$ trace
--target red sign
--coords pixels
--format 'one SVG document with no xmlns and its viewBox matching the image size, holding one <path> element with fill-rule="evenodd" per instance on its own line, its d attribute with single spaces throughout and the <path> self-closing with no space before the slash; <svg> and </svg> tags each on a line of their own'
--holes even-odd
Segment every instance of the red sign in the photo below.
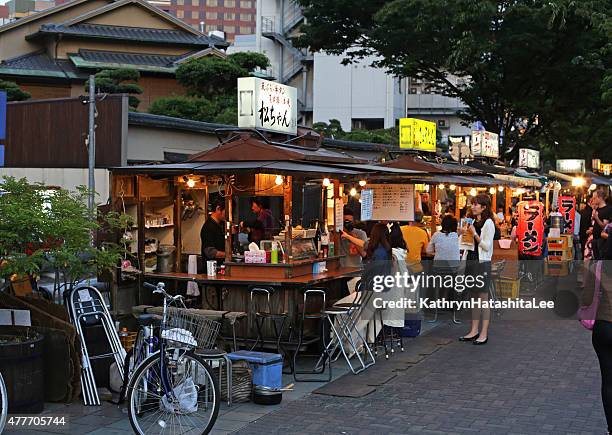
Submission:
<svg viewBox="0 0 612 435">
<path fill-rule="evenodd" d="M 569 196 L 559 196 L 559 212 L 563 214 L 564 220 L 564 229 L 566 233 L 570 234 L 574 233 L 575 220 L 576 208 L 576 198 Z"/>
<path fill-rule="evenodd" d="M 542 248 L 544 231 L 543 208 L 543 204 L 538 201 L 522 201 L 517 204 L 519 214 L 517 231 L 517 235 L 519 243 L 519 253 L 524 255 L 539 256 L 542 254 Z"/>
</svg>

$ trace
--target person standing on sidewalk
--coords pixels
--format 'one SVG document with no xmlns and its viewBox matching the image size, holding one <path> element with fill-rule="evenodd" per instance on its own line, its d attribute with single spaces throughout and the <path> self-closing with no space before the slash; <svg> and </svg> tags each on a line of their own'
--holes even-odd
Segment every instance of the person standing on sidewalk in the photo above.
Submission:
<svg viewBox="0 0 612 435">
<path fill-rule="evenodd" d="M 601 268 L 600 285 L 601 296 L 592 333 L 592 345 L 597 355 L 600 367 L 601 377 L 601 391 L 602 401 L 606 418 L 608 434 L 612 433 L 612 266 L 609 261 L 604 261 Z M 595 290 L 595 286 L 597 269 L 597 262 L 591 262 L 588 272 L 585 277 L 585 284 L 581 300 L 583 306 L 591 306 Z"/>
<path fill-rule="evenodd" d="M 491 274 L 491 260 L 493 253 L 495 229 L 491 207 L 491 200 L 487 194 L 479 194 L 474 198 L 471 207 L 474 223 L 466 230 L 472 233 L 474 240 L 474 249 L 468 252 L 466 268 L 466 275 L 479 276 L 484 277 L 484 287 L 475 287 L 470 290 L 472 299 L 478 299 L 482 302 L 488 300 Z M 460 341 L 471 342 L 475 345 L 485 345 L 488 341 L 488 331 L 490 320 L 490 308 L 473 307 L 471 328 L 468 334 L 459 338 Z"/>
</svg>

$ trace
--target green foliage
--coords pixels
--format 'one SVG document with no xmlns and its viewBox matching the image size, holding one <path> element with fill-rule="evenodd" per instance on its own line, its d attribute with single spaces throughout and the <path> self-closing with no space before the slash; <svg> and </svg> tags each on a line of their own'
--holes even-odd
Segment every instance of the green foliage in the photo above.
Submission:
<svg viewBox="0 0 612 435">
<path fill-rule="evenodd" d="M 129 217 L 115 213 L 99 216 L 97 221 L 87 208 L 88 189 L 81 187 L 73 192 L 62 189 L 50 189 L 41 184 L 29 184 L 25 178 L 18 180 L 11 177 L 4 177 L 0 183 L 0 275 L 35 275 L 44 268 L 57 268 L 63 271 L 69 283 L 114 267 L 120 259 L 122 251 L 118 245 L 107 243 L 97 247 L 91 245 L 91 236 L 102 227 L 110 230 L 124 228 L 129 224 Z"/>
<path fill-rule="evenodd" d="M 330 138 L 342 140 L 366 142 L 372 143 L 383 144 L 398 145 L 399 141 L 399 133 L 396 127 L 386 129 L 366 130 L 354 130 L 350 132 L 346 132 L 343 130 L 339 121 L 335 119 L 331 119 L 328 123 L 320 122 L 313 124 L 313 129 L 327 138 Z"/>
<path fill-rule="evenodd" d="M 7 95 L 7 101 L 20 101 L 27 100 L 32 97 L 28 92 L 22 91 L 16 83 L 8 81 L 2 80 L 0 78 L 0 91 L 6 91 Z"/>
<path fill-rule="evenodd" d="M 135 95 L 143 94 L 143 89 L 137 85 L 140 75 L 139 71 L 129 68 L 121 68 L 112 70 L 103 70 L 95 74 L 95 81 L 97 92 L 103 93 L 116 94 L 124 93 L 128 95 L 130 109 L 136 109 L 141 101 Z M 89 80 L 85 85 L 86 92 L 89 90 Z"/>
<path fill-rule="evenodd" d="M 237 78 L 250 76 L 255 69 L 269 67 L 269 61 L 264 55 L 256 53 L 235 53 L 224 59 L 214 56 L 207 56 L 188 61 L 178 67 L 176 75 L 180 84 L 186 88 L 187 96 L 175 96 L 162 98 L 154 101 L 149 109 L 150 113 L 200 121 L 235 125 L 237 121 Z"/>
<path fill-rule="evenodd" d="M 502 151 L 508 151 L 505 157 L 515 157 L 519 146 L 536 144 L 553 149 L 555 155 L 600 152 L 608 147 L 612 130 L 610 125 L 611 71 L 612 0 L 399 0 L 362 2 L 358 8 L 350 0 L 297 0 L 304 7 L 306 20 L 295 43 L 301 46 L 345 56 L 346 63 L 362 60 L 365 56 L 377 56 L 374 65 L 400 77 L 412 77 L 430 82 L 434 91 L 447 96 L 459 98 L 467 104 L 467 111 L 460 113 L 466 123 L 480 120 L 488 131 L 504 132 Z M 460 82 L 449 77 L 463 78 Z"/>
</svg>

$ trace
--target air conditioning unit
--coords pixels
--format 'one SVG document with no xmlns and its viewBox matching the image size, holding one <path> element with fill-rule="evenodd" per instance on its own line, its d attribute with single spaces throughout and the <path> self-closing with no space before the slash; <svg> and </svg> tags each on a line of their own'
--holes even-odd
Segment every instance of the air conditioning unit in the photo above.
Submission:
<svg viewBox="0 0 612 435">
<path fill-rule="evenodd" d="M 410 87 L 410 92 L 408 93 L 413 94 L 417 94 L 417 88 L 413 87 L 411 89 Z"/>
<path fill-rule="evenodd" d="M 444 119 L 439 119 L 437 122 L 438 127 L 446 127 L 446 120 Z"/>
</svg>

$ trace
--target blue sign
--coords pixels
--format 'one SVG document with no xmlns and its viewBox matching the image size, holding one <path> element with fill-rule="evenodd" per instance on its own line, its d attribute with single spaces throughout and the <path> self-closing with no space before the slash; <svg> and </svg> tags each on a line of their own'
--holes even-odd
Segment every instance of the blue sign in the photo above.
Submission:
<svg viewBox="0 0 612 435">
<path fill-rule="evenodd" d="M 0 167 L 4 167 L 5 157 L 5 146 L 0 144 Z"/>
<path fill-rule="evenodd" d="M 0 140 L 6 139 L 6 114 L 7 100 L 7 96 L 6 92 L 2 91 L 0 93 Z"/>
</svg>

